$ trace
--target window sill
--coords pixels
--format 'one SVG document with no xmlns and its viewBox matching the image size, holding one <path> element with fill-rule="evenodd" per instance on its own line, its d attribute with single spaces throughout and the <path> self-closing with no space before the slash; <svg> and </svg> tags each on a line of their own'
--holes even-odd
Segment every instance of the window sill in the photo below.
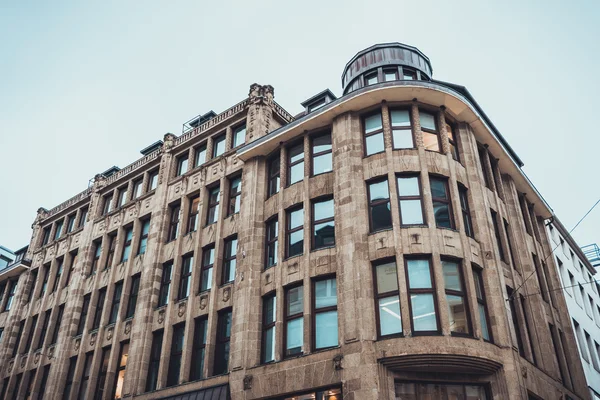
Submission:
<svg viewBox="0 0 600 400">
<path fill-rule="evenodd" d="M 385 154 L 385 148 L 383 151 L 375 152 L 377 153 L 365 154 L 363 157 L 363 159 L 366 159 L 372 156 L 380 154 Z"/>
<path fill-rule="evenodd" d="M 212 225 L 214 225 L 218 222 L 217 221 L 213 221 L 215 222 L 208 223 L 203 226 L 203 228 L 206 228 Z"/>
<path fill-rule="evenodd" d="M 460 231 L 455 228 L 444 227 L 440 227 L 436 225 L 436 228 L 442 230 L 450 231 L 453 232 L 460 233 Z"/>
<path fill-rule="evenodd" d="M 393 147 L 392 150 L 395 151 L 412 150 L 417 150 L 417 147 L 403 148 L 397 148 Z"/>
<path fill-rule="evenodd" d="M 320 247 L 318 248 L 311 249 L 310 253 L 313 253 L 322 250 L 332 249 L 336 247 L 335 243 L 334 245 Z"/>
<path fill-rule="evenodd" d="M 404 229 L 407 228 L 428 228 L 428 225 L 426 224 L 410 224 L 406 225 L 400 225 L 400 228 Z"/>
<path fill-rule="evenodd" d="M 401 333 L 385 335 L 386 336 L 378 336 L 377 341 L 382 341 L 386 340 L 391 339 L 405 338 L 405 336 L 401 331 Z"/>
<path fill-rule="evenodd" d="M 475 338 L 472 334 L 468 334 L 453 332 L 451 332 L 450 336 L 453 337 L 458 337 L 462 338 L 475 339 Z"/>
<path fill-rule="evenodd" d="M 388 227 L 390 228 L 385 228 L 374 231 L 369 232 L 368 235 L 374 235 L 383 232 L 393 231 L 393 227 Z"/>
<path fill-rule="evenodd" d="M 442 332 L 438 331 L 432 331 L 414 332 L 413 330 L 412 335 L 412 337 L 429 336 L 443 336 Z"/>
<path fill-rule="evenodd" d="M 284 189 L 287 189 L 299 183 L 303 182 L 303 178 L 302 180 L 297 181 L 289 184 L 284 187 Z"/>
<path fill-rule="evenodd" d="M 168 307 L 168 303 L 163 305 L 158 306 L 153 310 L 158 311 L 162 309 L 166 309 Z"/>
<path fill-rule="evenodd" d="M 286 261 L 296 258 L 302 257 L 304 254 L 305 253 L 301 253 L 296 255 L 290 256 L 284 259 L 284 262 L 288 262 Z"/>
<path fill-rule="evenodd" d="M 329 170 L 331 171 L 320 172 L 315 174 L 314 172 L 313 174 L 308 177 L 311 178 L 312 178 L 324 175 L 331 173 L 333 173 L 333 170 Z"/>
</svg>

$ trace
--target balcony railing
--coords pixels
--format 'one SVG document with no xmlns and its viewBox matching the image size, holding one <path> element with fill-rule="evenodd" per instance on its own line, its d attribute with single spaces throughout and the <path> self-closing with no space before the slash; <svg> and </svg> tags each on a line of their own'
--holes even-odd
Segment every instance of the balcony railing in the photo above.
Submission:
<svg viewBox="0 0 600 400">
<path fill-rule="evenodd" d="M 600 266 L 600 247 L 595 243 L 594 243 L 582 247 L 581 249 L 586 257 L 594 267 Z"/>
</svg>

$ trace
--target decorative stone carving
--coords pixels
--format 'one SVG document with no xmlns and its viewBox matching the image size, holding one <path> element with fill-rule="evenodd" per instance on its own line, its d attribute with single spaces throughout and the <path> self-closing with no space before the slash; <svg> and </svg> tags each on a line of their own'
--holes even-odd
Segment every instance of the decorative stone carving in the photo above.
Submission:
<svg viewBox="0 0 600 400">
<path fill-rule="evenodd" d="M 21 368 L 24 368 L 27 361 L 27 355 L 23 355 L 21 359 L 21 363 L 20 364 Z"/>
<path fill-rule="evenodd" d="M 178 138 L 172 133 L 167 133 L 164 135 L 163 146 L 163 150 L 164 152 L 168 152 L 174 147 L 175 143 L 175 140 Z"/>
<path fill-rule="evenodd" d="M 492 252 L 490 251 L 486 251 L 485 254 L 485 258 L 489 260 L 490 259 L 492 259 Z"/>
<path fill-rule="evenodd" d="M 243 379 L 243 388 L 244 390 L 248 390 L 252 389 L 252 387 L 253 375 L 245 375 Z"/>
<path fill-rule="evenodd" d="M 34 363 L 36 366 L 39 362 L 41 357 L 41 352 L 37 352 L 34 356 Z"/>
<path fill-rule="evenodd" d="M 78 351 L 80 347 L 81 338 L 79 337 L 75 339 L 74 348 L 75 351 Z"/>
<path fill-rule="evenodd" d="M 334 369 L 337 370 L 342 370 L 343 368 L 341 364 L 341 363 L 343 359 L 343 355 L 341 354 L 337 354 L 333 359 Z"/>
<path fill-rule="evenodd" d="M 411 244 L 422 244 L 421 239 L 421 235 L 415 233 L 410 236 L 411 238 Z"/>
<path fill-rule="evenodd" d="M 130 320 L 128 321 L 126 321 L 124 331 L 125 335 L 129 335 L 131 331 L 131 328 L 132 324 Z"/>
<path fill-rule="evenodd" d="M 231 288 L 229 287 L 225 288 L 224 287 L 223 294 L 223 301 L 225 302 L 229 301 L 231 293 Z"/>
<path fill-rule="evenodd" d="M 178 316 L 181 317 L 185 314 L 187 301 L 183 301 L 179 303 L 178 304 Z"/>
<path fill-rule="evenodd" d="M 8 367 L 8 371 L 9 373 L 13 371 L 12 370 L 14 365 L 14 359 L 12 360 L 10 360 Z"/>
<path fill-rule="evenodd" d="M 205 295 L 202 295 L 200 298 L 199 306 L 201 310 L 204 310 L 206 308 L 208 301 L 208 297 L 205 293 Z"/>
<path fill-rule="evenodd" d="M 265 276 L 265 284 L 267 284 L 271 283 L 272 279 L 270 272 L 269 274 L 268 272 Z"/>
<path fill-rule="evenodd" d="M 52 346 L 48 348 L 48 358 L 51 359 L 54 357 L 55 347 L 56 346 Z"/>
<path fill-rule="evenodd" d="M 288 264 L 288 274 L 292 274 L 298 271 L 299 268 L 298 263 L 296 260 L 295 262 L 291 263 Z"/>
<path fill-rule="evenodd" d="M 381 237 L 377 239 L 376 244 L 376 249 L 378 250 L 382 249 L 387 248 L 387 238 L 385 237 Z"/>
<path fill-rule="evenodd" d="M 165 314 L 165 310 L 164 309 L 160 309 L 162 310 L 159 310 L 158 317 L 157 319 L 159 324 L 162 324 L 164 321 Z"/>
<path fill-rule="evenodd" d="M 109 341 L 112 339 L 113 335 L 113 333 L 114 327 L 110 327 L 107 329 L 106 336 L 106 340 Z"/>
<path fill-rule="evenodd" d="M 96 339 L 97 333 L 95 332 L 91 334 L 90 339 L 90 343 L 89 341 L 90 346 L 94 346 L 96 342 Z"/>
</svg>

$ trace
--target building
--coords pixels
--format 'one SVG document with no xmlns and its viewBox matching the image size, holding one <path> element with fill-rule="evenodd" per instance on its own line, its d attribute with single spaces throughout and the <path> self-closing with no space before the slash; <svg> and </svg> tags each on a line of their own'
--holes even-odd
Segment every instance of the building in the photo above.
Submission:
<svg viewBox="0 0 600 400">
<path fill-rule="evenodd" d="M 584 369 L 592 400 L 600 400 L 600 284 L 597 280 L 596 270 L 591 262 L 594 258 L 594 245 L 588 245 L 581 249 L 579 247 L 559 220 L 555 218 L 548 226 L 548 231 L 558 272 L 561 279 L 562 293 L 564 293 L 573 328 L 577 338 L 579 354 Z"/>
<path fill-rule="evenodd" d="M 0 271 L 13 261 L 15 257 L 14 253 L 10 250 L 2 246 L 0 246 Z"/>
<path fill-rule="evenodd" d="M 247 98 L 220 114 L 209 112 L 186 122 L 181 136 L 170 134 L 142 151 L 143 157 L 123 169 L 114 167 L 96 176 L 91 187 L 51 209 L 38 211 L 29 248 L 30 270 L 21 274 L 0 356 L 0 387 L 9 399 L 45 394 L 50 399 L 108 398 L 165 399 L 297 399 L 346 400 L 447 398 L 488 399 L 589 399 L 588 391 L 563 293 L 546 289 L 560 285 L 544 221 L 554 214 L 520 169 L 523 164 L 464 87 L 433 80 L 430 60 L 415 47 L 390 42 L 365 49 L 349 60 L 342 75 L 343 97 L 326 90 L 302 103 L 306 111 L 294 118 L 274 101 L 274 88 L 253 83 Z"/>
<path fill-rule="evenodd" d="M 600 267 L 600 247 L 595 243 L 594 243 L 582 247 L 582 252 L 583 250 L 584 254 L 593 267 L 596 268 Z"/>
</svg>

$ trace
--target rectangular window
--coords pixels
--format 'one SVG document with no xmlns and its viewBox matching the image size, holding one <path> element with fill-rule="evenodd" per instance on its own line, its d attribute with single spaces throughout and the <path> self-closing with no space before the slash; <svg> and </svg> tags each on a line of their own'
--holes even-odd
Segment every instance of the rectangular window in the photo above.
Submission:
<svg viewBox="0 0 600 400">
<path fill-rule="evenodd" d="M 38 276 L 38 269 L 31 272 L 30 284 L 29 287 L 29 292 L 26 301 L 27 305 L 33 297 Z M 3 311 L 8 311 L 11 307 L 14 296 L 14 290 L 10 290 L 13 292 L 12 297 L 8 297 L 6 305 L 9 308 Z M 9 288 L 16 285 L 18 281 L 12 281 L 12 283 L 9 279 L 6 283 Z M 2 297 L 0 294 L 0 305 L 2 302 Z M 10 295 L 10 291 L 8 294 Z"/>
<path fill-rule="evenodd" d="M 213 151 L 212 158 L 216 158 L 223 154 L 225 151 L 226 138 L 225 134 L 221 134 L 221 135 L 215 137 L 213 141 Z"/>
<path fill-rule="evenodd" d="M 572 388 L 572 384 L 569 378 L 566 374 L 564 368 L 562 357 L 564 357 L 564 353 L 561 354 L 560 347 L 559 349 L 558 344 L 559 338 L 555 326 L 549 323 L 549 328 L 555 357 L 559 370 L 561 378 L 561 382 L 563 382 L 567 387 Z"/>
<path fill-rule="evenodd" d="M 82 308 L 77 330 L 76 335 L 80 335 L 83 333 L 85 325 L 89 310 L 91 294 L 86 294 L 83 299 Z"/>
<path fill-rule="evenodd" d="M 177 165 L 176 176 L 180 176 L 186 173 L 188 169 L 188 154 L 186 153 L 183 155 L 178 157 L 177 160 Z"/>
<path fill-rule="evenodd" d="M 62 395 L 63 400 L 69 400 L 70 398 L 70 394 L 73 384 L 73 383 L 77 361 L 77 356 L 70 358 L 68 370 L 66 377 L 66 379 L 65 386 L 63 392 L 63 397 Z"/>
<path fill-rule="evenodd" d="M 178 296 L 178 301 L 189 297 L 192 279 L 191 277 L 192 273 L 193 265 L 193 254 L 189 254 L 182 257 L 182 264 L 180 278 Z"/>
<path fill-rule="evenodd" d="M 235 278 L 236 266 L 237 249 L 238 241 L 237 236 L 230 238 L 225 240 L 224 266 L 222 280 L 222 284 L 233 282 Z"/>
<path fill-rule="evenodd" d="M 263 323 L 262 336 L 262 346 L 261 359 L 262 363 L 267 363 L 275 360 L 276 326 L 276 296 L 274 293 L 263 298 L 263 318 L 262 325 Z"/>
<path fill-rule="evenodd" d="M 47 310 L 44 315 L 44 317 L 41 330 L 40 335 L 38 338 L 37 343 L 35 347 L 35 351 L 41 349 L 44 343 L 45 337 L 46 337 L 50 321 L 51 311 L 53 310 Z"/>
<path fill-rule="evenodd" d="M 132 200 L 139 198 L 142 194 L 143 185 L 143 181 L 142 179 L 138 179 L 133 182 L 132 187 Z"/>
<path fill-rule="evenodd" d="M 143 254 L 145 254 L 147 247 L 148 238 L 149 234 L 150 223 L 150 219 L 145 219 L 147 220 L 142 221 L 141 234 L 138 250 L 138 255 Z"/>
<path fill-rule="evenodd" d="M 62 325 L 62 321 L 64 310 L 65 305 L 63 304 L 58 308 L 58 312 L 51 339 L 50 344 L 51 345 L 57 343 L 59 333 L 61 325 Z"/>
<path fill-rule="evenodd" d="M 78 225 L 78 228 L 82 228 L 85 224 L 87 217 L 88 213 L 88 209 L 89 208 L 85 207 L 81 209 L 80 214 Z"/>
<path fill-rule="evenodd" d="M 41 245 L 44 246 L 47 244 L 48 244 L 50 237 L 51 226 L 48 226 L 43 229 L 43 233 Z"/>
<path fill-rule="evenodd" d="M 106 288 L 104 288 L 99 290 L 98 295 L 93 323 L 92 328 L 92 330 L 99 329 L 101 320 L 102 316 L 103 308 L 106 296 Z"/>
<path fill-rule="evenodd" d="M 437 125 L 436 116 L 430 113 L 419 110 L 419 117 L 424 146 L 425 150 L 433 151 L 437 152 L 441 152 L 441 147 L 438 128 Z"/>
<path fill-rule="evenodd" d="M 535 365 L 537 365 L 537 361 L 536 354 L 533 344 L 533 339 L 532 332 L 530 328 L 529 321 L 532 321 L 532 317 L 528 311 L 532 311 L 530 307 L 526 307 L 527 301 L 524 296 L 520 293 L 520 304 L 522 313 L 524 317 L 524 321 L 528 340 L 532 358 L 530 361 Z"/>
<path fill-rule="evenodd" d="M 206 161 L 207 149 L 206 144 L 204 144 L 194 149 L 196 150 L 195 151 L 195 157 L 194 166 L 197 167 L 205 163 Z"/>
<path fill-rule="evenodd" d="M 374 84 L 378 83 L 378 75 L 377 71 L 375 71 L 364 75 L 365 82 L 365 86 L 373 85 Z"/>
<path fill-rule="evenodd" d="M 468 303 L 466 292 L 464 286 L 464 278 L 462 272 L 462 267 L 459 262 L 450 260 L 442 260 L 442 265 L 444 278 L 446 301 L 448 305 L 448 311 L 451 334 L 458 335 L 471 336 L 471 328 Z"/>
<path fill-rule="evenodd" d="M 313 322 L 314 326 L 313 337 L 313 348 L 317 350 L 330 347 L 334 347 L 338 345 L 338 322 L 337 301 L 336 278 L 331 278 L 313 282 Z"/>
<path fill-rule="evenodd" d="M 18 400 L 18 392 L 19 392 L 22 380 L 23 373 L 20 373 L 16 375 L 16 376 L 13 395 L 12 398 L 12 400 Z"/>
<path fill-rule="evenodd" d="M 304 218 L 304 212 L 302 206 L 285 211 L 287 215 L 286 248 L 286 256 L 287 258 L 302 254 L 303 252 L 304 234 L 303 230 Z"/>
<path fill-rule="evenodd" d="M 116 231 L 115 233 L 109 234 L 108 238 L 109 242 L 108 248 L 108 252 L 104 269 L 105 270 L 111 267 L 113 263 L 114 255 L 116 248 L 117 236 Z"/>
<path fill-rule="evenodd" d="M 208 320 L 205 316 L 204 318 L 196 318 L 194 321 L 194 332 L 192 353 L 190 375 L 190 381 L 198 380 L 203 378 L 204 363 L 206 348 L 207 328 Z"/>
<path fill-rule="evenodd" d="M 458 186 L 460 203 L 461 205 L 461 210 L 462 214 L 465 233 L 468 237 L 474 238 L 474 234 L 472 221 L 470 211 L 468 199 L 467 188 L 459 184 Z"/>
<path fill-rule="evenodd" d="M 284 325 L 285 329 L 284 334 L 284 355 L 285 357 L 303 354 L 303 322 L 304 318 L 303 313 L 303 286 L 296 286 L 285 290 L 285 320 Z"/>
<path fill-rule="evenodd" d="M 133 236 L 133 229 L 133 227 L 126 228 L 125 233 L 125 241 L 124 241 L 122 254 L 121 261 L 122 263 L 128 261 L 129 258 L 131 253 L 131 248 Z"/>
<path fill-rule="evenodd" d="M 268 173 L 268 193 L 267 197 L 270 197 L 279 192 L 280 184 L 280 155 L 278 154 L 269 160 L 267 165 Z"/>
<path fill-rule="evenodd" d="M 123 281 L 118 281 L 115 285 L 113 296 L 112 304 L 110 313 L 109 324 L 115 323 L 117 320 L 121 298 L 123 286 Z"/>
<path fill-rule="evenodd" d="M 211 289 L 212 285 L 212 277 L 215 255 L 215 249 L 214 245 L 203 248 L 203 255 L 201 272 L 200 289 L 201 292 Z"/>
<path fill-rule="evenodd" d="M 233 129 L 233 148 L 235 148 L 245 143 L 246 135 L 246 125 L 244 122 L 244 124 L 237 127 Z"/>
<path fill-rule="evenodd" d="M 20 322 L 18 331 L 14 347 L 13 348 L 12 356 L 10 357 L 14 358 L 18 353 L 19 348 L 25 324 L 25 320 L 21 320 Z"/>
<path fill-rule="evenodd" d="M 46 388 L 49 374 L 50 370 L 51 364 L 47 364 L 43 369 L 41 381 L 38 394 L 39 393 L 46 393 Z M 43 400 L 43 396 L 39 396 L 38 399 Z"/>
<path fill-rule="evenodd" d="M 504 227 L 506 234 L 509 252 L 511 261 L 514 269 L 517 269 L 518 267 L 516 263 L 516 261 L 511 238 L 511 234 L 508 223 L 505 218 L 504 220 L 503 218 Z"/>
<path fill-rule="evenodd" d="M 312 202 L 312 221 L 311 225 L 312 229 L 312 244 L 313 250 L 333 246 L 335 245 L 335 235 L 334 212 L 334 202 L 333 198 L 327 198 L 318 200 Z"/>
<path fill-rule="evenodd" d="M 525 354 L 524 347 L 521 334 L 521 327 L 518 318 L 516 310 L 515 302 L 517 301 L 515 296 L 513 299 L 513 291 L 510 287 L 506 286 L 507 294 L 508 298 L 508 302 L 510 306 L 511 314 L 514 330 L 515 338 L 516 336 L 518 350 L 521 357 L 525 358 Z"/>
<path fill-rule="evenodd" d="M 218 185 L 214 187 L 209 189 L 209 197 L 208 206 L 207 219 L 206 226 L 217 222 L 218 216 L 220 197 L 220 189 Z"/>
<path fill-rule="evenodd" d="M 572 319 L 575 330 L 575 334 L 578 342 L 581 356 L 585 361 L 589 363 L 589 358 L 588 353 L 586 348 L 587 346 L 583 335 L 582 330 L 578 322 L 574 319 Z"/>
<path fill-rule="evenodd" d="M 368 182 L 367 185 L 367 189 L 369 204 L 369 213 L 370 231 L 373 232 L 391 228 L 392 224 L 390 205 L 390 199 L 388 183 L 387 179 Z"/>
<path fill-rule="evenodd" d="M 406 176 L 402 175 L 397 177 L 397 181 L 399 202 L 401 226 L 424 225 L 424 218 L 423 203 L 419 176 Z"/>
<path fill-rule="evenodd" d="M 443 178 L 430 176 L 430 181 L 431 191 L 434 213 L 437 228 L 445 228 L 454 229 L 455 227 L 451 204 L 447 178 Z"/>
<path fill-rule="evenodd" d="M 265 270 L 277 264 L 278 252 L 278 220 L 276 215 L 266 222 L 266 248 L 265 252 L 266 256 Z"/>
<path fill-rule="evenodd" d="M 410 68 L 404 67 L 402 68 L 403 72 L 403 79 L 406 80 L 417 80 L 417 74 L 415 70 Z"/>
<path fill-rule="evenodd" d="M 229 202 L 228 211 L 228 215 L 230 215 L 241 212 L 240 211 L 242 188 L 242 182 L 241 175 L 230 179 Z"/>
<path fill-rule="evenodd" d="M 449 143 L 450 151 L 452 156 L 455 161 L 459 161 L 460 163 L 460 160 L 457 143 L 457 136 L 454 127 L 446 121 L 445 125 Z"/>
<path fill-rule="evenodd" d="M 77 260 L 78 255 L 78 251 L 77 250 L 71 253 L 70 265 L 67 270 L 67 275 L 63 287 L 65 287 L 69 285 L 73 270 L 75 267 Z"/>
<path fill-rule="evenodd" d="M 6 302 L 4 307 L 4 311 L 8 311 L 11 309 L 13 301 L 14 301 L 14 295 L 15 297 L 18 281 L 16 280 L 9 280 L 7 284 L 8 286 L 8 290 L 7 288 L 8 293 Z M 32 293 L 34 289 L 32 285 L 31 292 Z M 34 285 L 35 283 L 31 284 Z"/>
<path fill-rule="evenodd" d="M 171 261 L 164 264 L 163 263 L 163 267 L 160 287 L 159 294 L 158 307 L 161 307 L 167 305 L 169 300 L 171 280 L 172 278 L 172 272 L 173 262 Z"/>
<path fill-rule="evenodd" d="M 179 384 L 182 357 L 183 353 L 185 323 L 181 322 L 173 327 L 173 331 L 171 347 L 168 370 L 166 387 L 174 386 Z"/>
<path fill-rule="evenodd" d="M 384 81 L 386 82 L 398 80 L 398 69 L 396 68 L 391 68 L 387 69 L 383 69 L 383 73 Z"/>
<path fill-rule="evenodd" d="M 104 199 L 103 208 L 102 214 L 103 216 L 109 213 L 112 209 L 112 198 L 113 194 L 112 192 L 109 194 L 104 196 L 103 199 Z"/>
<path fill-rule="evenodd" d="M 174 205 L 170 206 L 170 215 L 168 235 L 167 238 L 167 242 L 173 241 L 177 238 L 180 218 L 180 214 L 181 208 L 179 203 Z"/>
<path fill-rule="evenodd" d="M 363 118 L 364 131 L 365 156 L 368 156 L 385 151 L 383 128 L 381 110 L 376 113 Z"/>
<path fill-rule="evenodd" d="M 490 208 L 490 212 L 496 241 L 501 260 L 505 262 L 507 262 L 503 245 L 501 237 L 501 233 L 499 224 L 498 223 L 498 216 L 496 212 Z"/>
<path fill-rule="evenodd" d="M 395 387 L 396 399 L 407 399 L 411 400 L 415 399 L 446 399 L 485 400 L 491 399 L 491 396 L 489 396 L 485 386 L 479 385 L 472 385 L 457 383 L 445 384 L 441 383 L 403 382 L 395 382 Z"/>
<path fill-rule="evenodd" d="M 69 215 L 67 219 L 67 231 L 65 232 L 69 233 L 73 231 L 75 223 L 76 214 L 71 214 L 73 215 Z"/>
<path fill-rule="evenodd" d="M 123 206 L 127 201 L 127 187 L 123 187 L 123 188 L 118 189 L 117 202 L 117 208 L 119 208 Z"/>
<path fill-rule="evenodd" d="M 288 148 L 288 162 L 287 181 L 287 185 L 289 186 L 295 183 L 303 180 L 304 176 L 304 146 L 303 142 L 299 142 L 299 143 L 293 146 Z"/>
<path fill-rule="evenodd" d="M 224 374 L 228 372 L 228 365 L 229 357 L 232 311 L 230 310 L 227 310 L 219 312 L 218 317 L 217 333 L 215 350 L 214 369 L 213 374 L 216 375 Z"/>
<path fill-rule="evenodd" d="M 136 273 L 132 278 L 130 291 L 125 318 L 130 318 L 134 316 L 136 307 L 139 289 L 141 275 Z"/>
<path fill-rule="evenodd" d="M 28 382 L 26 391 L 25 395 L 25 399 L 28 400 L 32 399 L 33 384 L 34 382 L 37 371 L 37 369 L 34 369 L 29 371 L 28 376 Z"/>
<path fill-rule="evenodd" d="M 478 146 L 478 151 L 479 159 L 481 167 L 481 172 L 483 176 L 485 185 L 487 188 L 492 189 L 492 187 L 490 179 L 491 174 L 487 161 L 488 158 L 487 151 L 484 147 Z"/>
<path fill-rule="evenodd" d="M 112 398 L 117 399 L 122 399 L 123 391 L 123 386 L 125 375 L 128 357 L 129 342 L 122 343 L 118 360 L 119 360 L 118 367 L 116 374 L 116 378 L 114 386 Z"/>
<path fill-rule="evenodd" d="M 102 240 L 99 240 L 94 242 L 94 255 L 92 260 L 92 264 L 91 268 L 90 275 L 95 275 L 98 269 L 100 258 L 102 248 L 101 241 Z"/>
<path fill-rule="evenodd" d="M 541 268 L 538 257 L 534 254 L 532 254 L 533 264 L 534 269 L 538 280 L 538 285 L 540 289 L 542 299 L 546 302 L 549 302 L 548 287 L 547 282 L 545 278 L 544 272 Z"/>
<path fill-rule="evenodd" d="M 165 330 L 159 330 L 154 332 L 153 333 L 152 344 L 151 348 L 149 364 L 148 372 L 145 391 L 147 392 L 156 390 L 158 381 L 158 375 L 160 364 L 164 331 Z"/>
<path fill-rule="evenodd" d="M 102 400 L 105 390 L 106 378 L 108 370 L 108 366 L 111 348 L 110 346 L 102 349 L 100 364 L 100 369 L 97 382 L 95 391 L 94 400 Z"/>
<path fill-rule="evenodd" d="M 156 170 L 149 173 L 148 182 L 148 188 L 147 192 L 153 191 L 153 190 L 157 189 L 159 172 L 160 171 Z"/>
<path fill-rule="evenodd" d="M 54 241 L 60 238 L 62 233 L 63 224 L 63 220 L 60 220 L 56 222 Z"/>
<path fill-rule="evenodd" d="M 439 330 L 437 316 L 437 303 L 435 293 L 434 282 L 432 278 L 431 261 L 428 259 L 406 259 L 405 261 L 409 303 L 411 316 L 411 322 L 413 335 L 433 334 L 437 334 Z"/>
<path fill-rule="evenodd" d="M 24 353 L 28 353 L 31 347 L 33 340 L 38 319 L 38 315 L 36 315 L 32 317 L 32 321 L 30 325 L 29 331 L 24 351 Z"/>
<path fill-rule="evenodd" d="M 94 352 L 88 352 L 85 356 L 84 364 L 83 368 L 83 372 L 79 389 L 78 399 L 84 399 L 87 390 L 90 377 L 91 370 L 91 366 L 93 358 Z"/>
<path fill-rule="evenodd" d="M 385 260 L 373 264 L 375 279 L 375 300 L 377 323 L 378 337 L 385 337 L 395 335 L 402 335 L 402 325 L 399 295 L 399 291 L 396 262 L 392 260 L 386 261 Z"/>
<path fill-rule="evenodd" d="M 190 205 L 188 219 L 187 229 L 187 233 L 193 232 L 197 230 L 198 226 L 199 209 L 200 203 L 200 196 L 195 196 L 190 199 Z"/>
<path fill-rule="evenodd" d="M 332 140 L 331 133 L 327 131 L 327 133 L 316 136 L 311 139 L 312 161 L 312 176 L 316 175 L 333 171 L 332 170 Z"/>
<path fill-rule="evenodd" d="M 49 277 L 50 267 L 52 266 L 49 264 L 45 264 L 47 265 L 42 266 L 43 270 L 43 277 L 41 290 L 38 298 L 42 298 L 45 294 L 47 289 Z"/>
<path fill-rule="evenodd" d="M 490 330 L 489 315 L 487 310 L 487 306 L 483 278 L 483 272 L 479 267 L 473 266 L 472 270 L 473 274 L 476 292 L 476 296 L 478 305 L 478 311 L 481 327 L 481 335 L 485 341 L 493 342 L 491 328 Z"/>
<path fill-rule="evenodd" d="M 63 259 L 58 259 L 57 262 L 56 272 L 54 280 L 53 287 L 51 293 L 55 292 L 59 287 L 59 285 L 63 270 Z"/>
<path fill-rule="evenodd" d="M 390 122 L 392 131 L 393 145 L 393 149 L 407 149 L 414 148 L 411 119 L 409 110 L 401 110 L 390 110 Z"/>
</svg>

